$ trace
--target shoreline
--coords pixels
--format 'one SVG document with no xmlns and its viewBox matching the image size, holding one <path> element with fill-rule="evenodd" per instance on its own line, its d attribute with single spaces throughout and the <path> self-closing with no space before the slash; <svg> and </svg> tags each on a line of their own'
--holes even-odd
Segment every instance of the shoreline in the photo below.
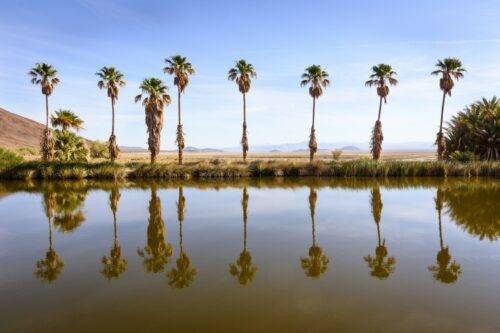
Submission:
<svg viewBox="0 0 500 333">
<path fill-rule="evenodd" d="M 371 160 L 363 159 L 343 161 L 290 162 L 286 161 L 253 161 L 248 163 L 217 160 L 192 162 L 181 165 L 174 163 L 158 163 L 154 164 L 138 163 L 114 164 L 107 162 L 95 163 L 89 162 L 73 163 L 29 161 L 0 167 L 0 180 L 23 180 L 40 179 L 53 180 L 76 179 L 201 179 L 224 179 L 266 177 L 331 177 L 335 178 L 358 177 L 382 178 L 389 177 L 485 177 L 500 178 L 500 162 L 472 162 L 468 163 L 427 161 L 405 161 L 393 160 L 376 162 Z"/>
</svg>

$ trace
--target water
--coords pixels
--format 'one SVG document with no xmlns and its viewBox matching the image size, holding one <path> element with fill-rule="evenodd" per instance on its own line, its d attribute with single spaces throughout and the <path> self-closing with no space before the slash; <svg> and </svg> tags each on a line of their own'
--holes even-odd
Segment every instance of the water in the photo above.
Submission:
<svg viewBox="0 0 500 333">
<path fill-rule="evenodd" d="M 371 332 L 500 332 L 500 182 L 493 180 L 457 180 L 407 179 L 378 181 L 354 180 L 287 179 L 229 182 L 110 183 L 106 182 L 0 183 L 0 332 L 319 332 L 326 331 Z"/>
</svg>

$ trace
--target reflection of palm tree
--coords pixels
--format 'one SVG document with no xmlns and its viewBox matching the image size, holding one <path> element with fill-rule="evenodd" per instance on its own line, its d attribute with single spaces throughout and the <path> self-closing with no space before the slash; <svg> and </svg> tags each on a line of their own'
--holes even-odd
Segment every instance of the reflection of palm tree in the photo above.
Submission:
<svg viewBox="0 0 500 333">
<path fill-rule="evenodd" d="M 387 247 L 385 245 L 385 239 L 381 238 L 380 226 L 381 216 L 383 205 L 380 190 L 378 187 L 374 187 L 371 191 L 371 207 L 373 218 L 376 224 L 377 228 L 378 245 L 375 251 L 375 256 L 368 255 L 363 258 L 371 270 L 370 275 L 382 280 L 388 278 L 390 274 L 394 271 L 394 266 L 396 263 L 395 257 L 387 257 L 388 253 Z"/>
<path fill-rule="evenodd" d="M 311 186 L 309 197 L 309 205 L 312 224 L 312 239 L 313 243 L 309 250 L 309 257 L 307 258 L 301 257 L 301 265 L 305 272 L 306 276 L 314 278 L 318 278 L 322 274 L 326 272 L 329 261 L 329 259 L 323 252 L 322 248 L 316 244 L 315 223 L 315 213 L 317 197 L 317 192 Z"/>
<path fill-rule="evenodd" d="M 151 198 L 149 204 L 149 216 L 147 232 L 147 245 L 142 249 L 137 250 L 138 255 L 144 259 L 143 264 L 147 272 L 156 273 L 163 271 L 170 257 L 172 256 L 173 252 L 172 246 L 165 241 L 165 228 L 162 216 L 162 211 L 160 198 L 157 195 L 157 189 L 155 184 L 151 184 Z"/>
<path fill-rule="evenodd" d="M 176 261 L 176 266 L 168 273 L 169 283 L 170 286 L 176 289 L 182 289 L 189 286 L 193 281 L 197 274 L 197 270 L 191 266 L 191 261 L 187 254 L 184 252 L 183 245 L 183 226 L 185 206 L 185 198 L 183 194 L 183 188 L 179 186 L 179 190 L 177 206 L 177 210 L 179 225 L 179 231 L 180 253 L 179 257 Z"/>
<path fill-rule="evenodd" d="M 44 192 L 44 206 L 45 214 L 47 218 L 49 226 L 49 248 L 46 254 L 45 259 L 38 260 L 36 263 L 36 268 L 34 273 L 36 277 L 45 282 L 51 283 L 56 280 L 59 276 L 64 266 L 64 263 L 53 248 L 52 225 L 52 219 L 54 216 L 54 212 L 56 204 L 55 196 L 55 192 Z"/>
<path fill-rule="evenodd" d="M 428 267 L 429 271 L 433 272 L 433 276 L 435 280 L 448 284 L 452 284 L 457 281 L 459 276 L 462 272 L 461 267 L 454 259 L 452 262 L 452 258 L 449 252 L 449 247 L 444 245 L 442 230 L 441 212 L 442 212 L 444 197 L 444 191 L 440 188 L 438 188 L 435 201 L 436 210 L 438 213 L 439 233 L 440 241 L 440 249 L 437 254 L 436 259 L 437 265 L 433 265 Z"/>
<path fill-rule="evenodd" d="M 85 220 L 85 216 L 82 207 L 86 197 L 86 190 L 76 190 L 68 188 L 60 189 L 54 190 L 56 200 L 54 221 L 54 225 L 62 232 L 71 232 L 77 229 Z"/>
<path fill-rule="evenodd" d="M 118 278 L 127 268 L 128 264 L 127 260 L 121 257 L 121 247 L 118 240 L 117 233 L 117 226 L 116 215 L 118 203 L 121 195 L 120 194 L 118 188 L 114 187 L 111 190 L 109 201 L 111 210 L 113 214 L 114 234 L 114 239 L 113 246 L 110 251 L 110 256 L 103 256 L 101 261 L 104 266 L 101 272 L 104 276 L 110 280 L 113 278 Z"/>
<path fill-rule="evenodd" d="M 248 203 L 249 197 L 246 186 L 244 187 L 242 201 L 241 201 L 243 213 L 244 232 L 243 243 L 243 250 L 240 254 L 235 264 L 230 264 L 230 274 L 236 278 L 241 285 L 245 285 L 253 279 L 258 269 L 257 267 L 252 265 L 252 257 L 250 251 L 247 250 L 247 235 Z"/>
</svg>

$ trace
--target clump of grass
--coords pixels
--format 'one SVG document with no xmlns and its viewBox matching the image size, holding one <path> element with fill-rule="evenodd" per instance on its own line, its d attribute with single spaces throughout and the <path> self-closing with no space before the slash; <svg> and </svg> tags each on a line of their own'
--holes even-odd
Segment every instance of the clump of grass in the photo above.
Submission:
<svg viewBox="0 0 500 333">
<path fill-rule="evenodd" d="M 131 163 L 125 165 L 106 162 L 102 163 L 71 162 L 43 162 L 35 161 L 23 162 L 16 159 L 0 168 L 0 179 L 126 179 L 169 179 L 214 178 L 263 177 L 295 177 L 299 176 L 322 177 L 475 177 L 500 177 L 500 162 L 471 162 L 467 163 L 434 161 L 391 161 L 377 162 L 370 159 L 361 159 L 338 162 L 332 161 L 328 162 L 319 160 L 310 163 L 287 161 L 254 161 L 248 164 L 222 161 L 207 161 L 188 163 L 181 165 L 174 163 L 157 163 L 153 164 Z"/>
<path fill-rule="evenodd" d="M 13 151 L 3 148 L 0 147 L 0 169 L 3 167 L 13 164 L 20 163 L 24 160 L 23 159 L 20 155 Z"/>
</svg>

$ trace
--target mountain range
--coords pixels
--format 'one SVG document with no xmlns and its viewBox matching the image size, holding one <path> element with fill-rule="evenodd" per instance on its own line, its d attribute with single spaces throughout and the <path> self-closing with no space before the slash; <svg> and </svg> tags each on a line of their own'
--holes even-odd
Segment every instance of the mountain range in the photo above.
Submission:
<svg viewBox="0 0 500 333">
<path fill-rule="evenodd" d="M 34 148 L 38 148 L 44 125 L 35 121 L 0 108 L 0 147 L 4 147 L 12 149 L 25 147 Z M 304 152 L 308 151 L 308 141 L 293 143 L 271 144 L 258 144 L 250 146 L 252 152 Z M 369 146 L 368 142 L 360 142 L 341 141 L 337 142 L 322 142 L 318 143 L 318 151 L 328 151 L 338 149 L 346 151 L 365 151 L 369 150 Z M 398 143 L 384 142 L 384 150 L 415 151 L 425 151 L 434 150 L 434 146 L 432 142 L 404 142 Z M 232 146 L 219 149 L 215 148 L 200 148 L 189 146 L 185 148 L 185 152 L 211 153 L 224 152 L 241 152 L 241 146 Z M 119 147 L 123 152 L 138 152 L 147 151 L 145 147 Z"/>
</svg>

